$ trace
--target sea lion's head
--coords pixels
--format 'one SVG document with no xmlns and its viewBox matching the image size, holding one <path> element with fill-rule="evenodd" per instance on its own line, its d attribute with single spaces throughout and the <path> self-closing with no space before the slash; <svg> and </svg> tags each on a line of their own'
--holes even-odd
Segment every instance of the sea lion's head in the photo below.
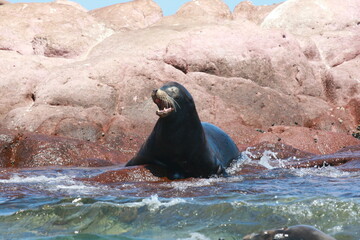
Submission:
<svg viewBox="0 0 360 240">
<path fill-rule="evenodd" d="M 255 233 L 247 235 L 242 239 L 244 240 L 268 240 L 281 239 L 285 240 L 287 239 L 285 235 L 284 237 L 283 230 L 285 229 L 280 229 L 281 233 L 276 232 L 273 230 L 263 231 L 259 233 Z M 279 235 L 276 235 L 277 234 Z"/>
<path fill-rule="evenodd" d="M 264 231 L 257 234 L 255 233 L 248 235 L 243 238 L 243 240 L 295 240 L 299 239 L 310 240 L 335 240 L 334 238 L 330 236 L 311 226 L 303 225 L 295 225 L 297 226 L 286 227 L 278 229 Z"/>
<path fill-rule="evenodd" d="M 172 115 L 186 109 L 194 108 L 194 102 L 192 97 L 188 91 L 180 84 L 176 82 L 169 82 L 160 88 L 152 91 L 152 98 L 154 102 L 158 107 L 156 114 L 161 118 L 168 117 L 166 116 Z"/>
</svg>

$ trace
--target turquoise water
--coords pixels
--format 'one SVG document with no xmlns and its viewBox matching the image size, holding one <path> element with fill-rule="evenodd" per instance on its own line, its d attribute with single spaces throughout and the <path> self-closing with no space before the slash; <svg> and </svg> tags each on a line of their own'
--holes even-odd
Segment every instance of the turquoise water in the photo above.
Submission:
<svg viewBox="0 0 360 240">
<path fill-rule="evenodd" d="M 168 182 L 125 182 L 105 184 L 83 181 L 77 179 L 96 175 L 112 168 L 87 168 L 45 169 L 13 171 L 3 171 L 0 177 L 0 239 L 131 239 L 178 239 L 183 240 L 240 239 L 247 234 L 262 230 L 300 224 L 312 225 L 339 240 L 360 240 L 360 172 L 345 172 L 331 166 L 323 168 L 297 169 L 269 169 L 259 173 L 225 178 L 196 179 Z"/>
</svg>

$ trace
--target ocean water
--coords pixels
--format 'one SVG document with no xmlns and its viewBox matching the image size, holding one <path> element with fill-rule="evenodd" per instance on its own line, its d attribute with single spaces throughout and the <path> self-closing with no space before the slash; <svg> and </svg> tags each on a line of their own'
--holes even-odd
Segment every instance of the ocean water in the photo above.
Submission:
<svg viewBox="0 0 360 240">
<path fill-rule="evenodd" d="M 227 178 L 191 179 L 176 181 L 168 181 L 148 182 L 144 181 L 111 183 L 105 184 L 80 180 L 88 177 L 95 176 L 112 168 L 65 168 L 9 170 L 2 170 L 0 176 L 0 239 L 42 239 L 47 240 L 84 239 L 122 239 L 130 240 L 161 239 L 196 240 L 240 239 L 247 234 L 263 230 L 301 224 L 312 225 L 339 240 L 360 240 L 360 172 L 346 172 L 333 167 L 298 169 L 287 169 L 279 167 L 272 167 L 268 160 L 272 154 L 268 152 L 258 163 L 266 167 L 264 171 L 242 175 L 233 175 Z M 230 174 L 241 168 L 244 160 L 240 160 L 229 170 Z"/>
</svg>

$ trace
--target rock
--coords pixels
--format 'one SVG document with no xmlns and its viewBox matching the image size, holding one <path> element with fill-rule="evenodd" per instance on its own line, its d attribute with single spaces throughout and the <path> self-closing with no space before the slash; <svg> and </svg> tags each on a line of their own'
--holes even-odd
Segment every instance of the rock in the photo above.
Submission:
<svg viewBox="0 0 360 240">
<path fill-rule="evenodd" d="M 24 56 L 12 51 L 0 51 L 0 73 L 2 76 L 0 83 L 0 94 L 1 98 L 0 105 L 0 119 L 4 118 L 7 113 L 19 107 L 29 107 L 33 105 L 36 100 L 36 95 L 35 90 L 39 82 L 46 77 L 51 69 L 56 68 L 70 60 L 64 59 L 46 58 L 42 56 Z"/>
<path fill-rule="evenodd" d="M 167 16 L 161 19 L 156 25 L 176 26 L 174 27 L 182 26 L 181 28 L 191 25 L 199 25 L 212 23 L 225 22 L 233 19 L 232 14 L 227 4 L 226 4 L 221 0 L 193 0 L 188 2 L 181 6 L 179 10 L 175 14 L 171 16 Z"/>
<path fill-rule="evenodd" d="M 86 9 L 80 4 L 79 3 L 67 0 L 55 0 L 54 2 L 58 4 L 62 4 L 69 5 L 76 8 L 81 11 L 87 12 L 87 9 Z"/>
<path fill-rule="evenodd" d="M 245 151 L 245 153 L 250 159 L 255 160 L 260 160 L 260 158 L 266 154 L 263 153 L 267 152 L 271 152 L 273 158 L 285 160 L 286 159 L 300 159 L 313 157 L 315 154 L 300 150 L 289 145 L 280 142 L 276 142 L 272 143 L 264 141 L 247 148 Z"/>
<path fill-rule="evenodd" d="M 33 54 L 51 57 L 73 58 L 86 53 L 91 46 L 110 35 L 112 31 L 106 28 L 85 12 L 69 5 L 53 3 L 18 3 L 16 4 L 9 4 L 3 5 L 0 9 L 0 30 L 7 38 L 0 38 L 0 49 L 12 51 L 16 51 L 22 54 L 29 55 Z"/>
<path fill-rule="evenodd" d="M 200 99 L 200 105 L 198 102 L 198 110 L 202 119 L 219 124 L 223 123 L 225 125 L 233 121 L 249 126 L 260 129 L 274 125 L 302 125 L 306 123 L 311 119 L 318 117 L 320 113 L 326 111 L 330 107 L 325 102 L 309 98 L 299 101 L 299 98 L 286 94 L 281 93 L 268 87 L 263 87 L 249 80 L 238 78 L 223 78 L 212 76 L 211 77 L 203 73 L 189 73 L 188 76 L 198 85 L 202 87 L 202 93 L 208 95 L 197 97 L 195 92 L 194 100 Z M 280 104 L 282 108 L 277 108 Z M 226 119 L 222 118 L 226 115 Z M 317 104 L 312 104 L 316 101 Z M 205 115 L 203 111 L 208 114 Z"/>
<path fill-rule="evenodd" d="M 112 29 L 115 31 L 129 30 L 140 29 L 145 28 L 155 23 L 161 19 L 163 15 L 162 10 L 153 0 L 134 0 L 130 2 L 121 3 L 97 9 L 91 11 L 88 13 L 100 21 L 105 23 L 107 27 Z"/>
<path fill-rule="evenodd" d="M 248 22 L 245 22 L 240 25 L 235 23 L 209 26 L 204 26 L 199 30 L 185 37 L 172 40 L 167 47 L 164 57 L 164 61 L 185 73 L 194 72 L 200 72 L 223 77 L 240 77 L 251 80 L 260 85 L 272 88 L 287 94 L 304 94 L 314 96 L 321 96 L 321 80 L 317 78 L 303 53 L 298 41 L 289 34 L 279 31 L 265 31 L 255 25 Z"/>
<path fill-rule="evenodd" d="M 272 143 L 283 143 L 291 146 L 298 149 L 315 154 L 328 154 L 336 152 L 347 146 L 358 145 L 360 144 L 360 141 L 348 134 L 338 133 L 325 131 L 315 130 L 303 127 L 278 126 L 269 128 L 266 132 L 261 135 L 257 136 L 253 141 L 252 145 L 260 143 L 265 141 Z"/>
<path fill-rule="evenodd" d="M 352 149 L 348 147 L 343 149 L 338 152 L 332 154 L 324 155 L 318 155 L 300 159 L 296 159 L 295 161 L 285 163 L 286 167 L 291 168 L 304 168 L 319 167 L 330 166 L 337 167 L 343 170 L 352 171 L 357 171 L 359 168 L 359 163 L 360 151 L 356 150 L 360 145 L 355 145 Z"/>
<path fill-rule="evenodd" d="M 230 10 L 222 1 L 204 0 L 190 1 L 172 16 L 161 18 L 160 10 L 151 0 L 141 0 L 123 4 L 119 4 L 95 10 L 90 13 L 70 5 L 68 1 L 38 4 L 7 4 L 0 7 L 0 29 L 7 38 L 0 38 L 0 111 L 1 127 L 71 138 L 97 144 L 131 156 L 135 154 L 151 131 L 157 119 L 155 112 L 156 107 L 151 98 L 151 91 L 169 81 L 176 81 L 184 85 L 194 97 L 201 120 L 213 123 L 227 131 L 242 150 L 265 141 L 272 143 L 283 143 L 310 153 L 334 153 L 343 146 L 357 144 L 357 139 L 351 137 L 359 123 L 359 90 L 358 25 L 353 23 L 342 13 L 331 15 L 329 19 L 318 19 L 312 8 L 308 9 L 316 26 L 300 24 L 302 8 L 299 15 L 294 14 L 295 6 L 312 6 L 319 2 L 324 6 L 333 6 L 319 14 L 334 12 L 348 7 L 353 0 L 345 1 L 339 8 L 333 8 L 334 0 L 317 2 L 291 0 L 278 6 L 271 11 L 269 7 L 255 7 L 245 3 L 241 3 L 233 21 Z M 115 31 L 101 23 L 113 24 L 117 13 L 134 16 L 129 22 L 114 26 Z M 295 16 L 287 25 L 279 19 L 280 26 L 277 30 L 274 22 L 270 23 L 276 12 L 286 17 Z M 246 20 L 242 21 L 244 16 L 257 22 L 268 13 L 261 26 Z M 138 18 L 133 7 L 145 15 Z"/>
<path fill-rule="evenodd" d="M 310 38 L 315 42 L 321 56 L 327 66 L 331 67 L 335 67 L 352 60 L 359 56 L 360 52 L 360 24 L 359 24 L 340 31 L 330 32 L 325 32 L 320 35 L 315 35 Z M 346 48 L 343 47 L 346 46 Z"/>
<path fill-rule="evenodd" d="M 36 89 L 36 104 L 45 104 L 53 106 L 69 106 L 86 108 L 99 107 L 103 109 L 107 113 L 111 114 L 115 112 L 117 107 L 118 95 L 115 88 L 106 84 L 105 84 L 98 80 L 89 78 L 88 73 L 86 72 L 81 72 L 79 67 L 79 74 L 75 75 L 69 71 L 52 71 L 46 81 L 39 83 Z"/>
<path fill-rule="evenodd" d="M 208 19 L 208 18 L 219 19 L 232 19 L 232 15 L 230 10 L 228 6 L 221 0 L 194 0 L 186 3 L 182 6 L 180 8 L 176 13 L 176 17 L 181 17 L 188 18 L 186 17 L 194 18 L 192 17 L 203 19 L 203 18 Z"/>
<path fill-rule="evenodd" d="M 328 70 L 327 74 L 324 79 L 326 88 L 329 93 L 329 100 L 340 106 L 344 106 L 353 100 L 358 102 L 360 99 L 360 74 L 358 70 L 360 67 L 360 57 L 347 61 L 342 64 L 332 68 Z"/>
<path fill-rule="evenodd" d="M 103 173 L 91 178 L 81 179 L 81 180 L 106 184 L 112 183 L 131 182 L 163 182 L 170 181 L 166 178 L 162 177 L 158 177 L 158 171 L 154 165 L 154 167 L 144 166 L 132 166 L 134 167 L 121 168 L 117 170 L 107 171 Z"/>
<path fill-rule="evenodd" d="M 34 106 L 21 108 L 17 108 L 9 112 L 2 124 L 7 128 L 25 131 L 37 131 L 48 134 L 55 134 L 61 132 L 68 132 L 70 138 L 72 133 L 67 130 L 68 126 L 65 122 L 69 124 L 72 122 L 75 127 L 78 122 L 83 123 L 77 126 L 81 129 L 84 124 L 94 125 L 93 132 L 101 126 L 103 126 L 107 123 L 109 116 L 107 116 L 105 112 L 98 108 L 92 108 L 84 110 L 85 109 L 74 107 L 60 107 L 45 105 Z M 89 139 L 81 139 L 85 141 Z M 71 129 L 74 131 L 74 127 Z"/>
<path fill-rule="evenodd" d="M 0 5 L 3 5 L 11 3 L 5 0 L 0 0 Z"/>
<path fill-rule="evenodd" d="M 345 107 L 346 110 L 350 112 L 350 114 L 353 118 L 353 122 L 354 122 L 356 127 L 357 127 L 357 130 L 360 131 L 359 127 L 360 125 L 357 126 L 356 125 L 359 124 L 360 122 L 360 107 L 359 109 L 360 103 L 360 99 L 352 99 Z"/>
<path fill-rule="evenodd" d="M 273 10 L 282 3 L 269 5 L 262 6 L 258 6 L 254 5 L 251 1 L 243 1 L 236 5 L 236 6 L 233 12 L 234 19 L 237 20 L 246 19 L 257 24 L 261 24 L 266 16 Z"/>
<path fill-rule="evenodd" d="M 286 1 L 274 9 L 264 20 L 261 26 L 265 28 L 274 28 L 286 30 L 298 35 L 307 36 L 322 33 L 328 31 L 336 31 L 343 30 L 350 27 L 358 25 L 360 17 L 360 2 L 356 0 L 350 0 L 344 1 L 340 4 L 335 0 L 319 0 L 315 1 L 311 0 L 289 0 L 291 1 Z"/>
<path fill-rule="evenodd" d="M 118 151 L 114 151 L 94 143 L 91 143 L 67 138 L 24 132 L 18 132 L 6 130 L 0 130 L 0 167 L 29 168 L 49 166 L 65 167 L 63 166 L 80 167 L 96 167 L 107 166 L 115 164 L 124 163 L 129 159 L 129 154 Z"/>
</svg>

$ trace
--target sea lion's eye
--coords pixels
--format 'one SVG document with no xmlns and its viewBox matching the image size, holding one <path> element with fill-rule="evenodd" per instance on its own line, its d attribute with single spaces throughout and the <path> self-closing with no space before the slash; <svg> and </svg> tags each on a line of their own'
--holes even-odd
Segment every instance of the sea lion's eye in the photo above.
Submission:
<svg viewBox="0 0 360 240">
<path fill-rule="evenodd" d="M 170 96 L 171 94 L 171 97 L 175 98 L 179 96 L 179 89 L 176 87 L 174 86 L 167 89 L 167 90 L 169 94 Z"/>
</svg>

